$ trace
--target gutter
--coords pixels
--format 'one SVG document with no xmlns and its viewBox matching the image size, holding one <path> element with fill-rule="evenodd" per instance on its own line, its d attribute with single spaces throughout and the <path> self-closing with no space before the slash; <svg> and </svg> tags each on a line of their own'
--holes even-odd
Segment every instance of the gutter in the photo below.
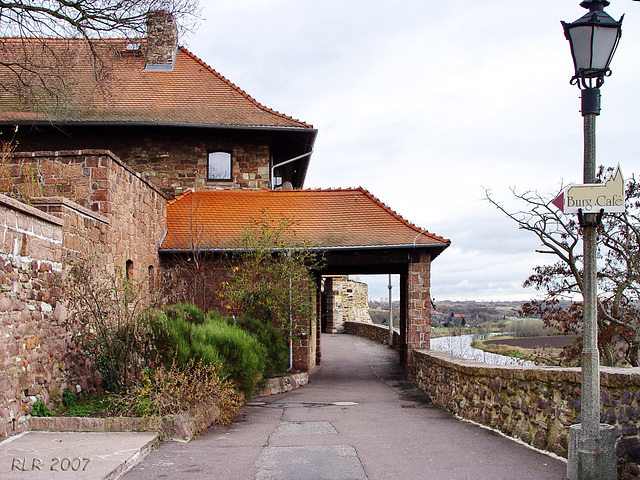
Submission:
<svg viewBox="0 0 640 480">
<path fill-rule="evenodd" d="M 30 120 L 26 119 L 16 121 L 0 120 L 0 126 L 29 125 L 35 125 L 50 126 L 54 125 L 69 126 L 130 126 L 141 127 L 145 126 L 152 127 L 173 127 L 196 128 L 209 128 L 239 130 L 248 130 L 271 131 L 277 132 L 284 131 L 311 132 L 317 135 L 317 129 L 302 126 L 298 127 L 292 126 L 285 126 L 281 127 L 275 126 L 251 126 L 194 123 L 164 122 L 117 121 L 85 121 L 43 120 Z"/>
<path fill-rule="evenodd" d="M 299 247 L 281 248 L 267 249 L 276 252 L 298 250 L 302 249 L 316 251 L 344 251 L 367 250 L 383 249 L 430 248 L 447 248 L 451 243 L 433 244 L 417 244 L 394 245 L 355 246 L 343 247 Z M 214 252 L 218 253 L 227 252 L 247 252 L 254 249 L 242 248 L 198 248 L 194 249 L 190 249 L 191 252 Z M 164 249 L 160 248 L 159 253 L 178 253 L 186 251 L 180 248 Z"/>
</svg>

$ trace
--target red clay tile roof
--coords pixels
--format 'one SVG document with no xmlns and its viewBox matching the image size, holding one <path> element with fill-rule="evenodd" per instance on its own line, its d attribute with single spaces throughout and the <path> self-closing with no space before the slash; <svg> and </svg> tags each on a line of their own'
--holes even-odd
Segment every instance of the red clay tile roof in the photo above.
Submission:
<svg viewBox="0 0 640 480">
<path fill-rule="evenodd" d="M 292 227 L 295 237 L 289 240 L 295 243 L 328 249 L 339 248 L 370 247 L 431 246 L 443 249 L 450 244 L 449 240 L 430 233 L 410 223 L 362 188 L 352 189 L 322 190 L 262 190 L 258 191 L 226 190 L 188 192 L 169 201 L 167 209 L 167 234 L 161 246 L 160 251 L 177 251 L 198 248 L 218 250 L 240 248 L 243 232 L 254 221 L 261 221 L 266 216 L 272 220 L 291 219 L 297 223 Z"/>
<path fill-rule="evenodd" d="M 29 86 L 21 85 L 7 66 L 0 66 L 0 122 L 42 121 L 65 122 L 105 122 L 205 126 L 313 129 L 310 125 L 265 107 L 184 48 L 180 47 L 173 71 L 145 71 L 145 40 L 135 40 L 141 44 L 140 56 L 129 53 L 121 54 L 129 42 L 125 39 L 111 39 L 94 47 L 104 62 L 104 69 L 98 71 L 105 76 L 103 83 L 97 82 L 90 52 L 86 43 L 81 40 L 3 38 L 0 42 L 0 62 L 19 61 L 26 64 L 36 72 L 24 74 L 22 78 L 28 80 Z"/>
</svg>

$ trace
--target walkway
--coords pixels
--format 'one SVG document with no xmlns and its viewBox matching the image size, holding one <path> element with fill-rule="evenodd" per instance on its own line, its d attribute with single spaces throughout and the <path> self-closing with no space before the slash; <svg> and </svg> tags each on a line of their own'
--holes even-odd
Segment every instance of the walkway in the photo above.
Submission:
<svg viewBox="0 0 640 480">
<path fill-rule="evenodd" d="M 406 382 L 392 350 L 357 337 L 325 334 L 322 338 L 322 364 L 311 377 L 309 385 L 290 393 L 256 399 L 242 409 L 242 418 L 227 429 L 215 428 L 189 443 L 164 443 L 125 476 L 125 480 L 169 479 L 264 480 L 431 480 L 483 479 L 500 480 L 559 480 L 565 478 L 566 464 L 469 423 L 460 421 L 430 404 Z"/>
</svg>

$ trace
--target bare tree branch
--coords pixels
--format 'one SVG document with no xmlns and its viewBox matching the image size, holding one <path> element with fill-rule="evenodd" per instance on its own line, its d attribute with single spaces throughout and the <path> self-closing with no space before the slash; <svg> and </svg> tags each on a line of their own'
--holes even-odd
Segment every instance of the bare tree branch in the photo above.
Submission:
<svg viewBox="0 0 640 480">
<path fill-rule="evenodd" d="M 598 318 L 599 342 L 604 364 L 611 365 L 626 363 L 636 367 L 640 364 L 640 186 L 633 177 L 626 182 L 626 210 L 624 214 L 606 215 L 599 230 L 598 255 L 599 260 L 598 283 Z M 486 199 L 517 224 L 519 228 L 533 233 L 540 241 L 543 247 L 536 252 L 555 255 L 559 261 L 553 265 L 538 266 L 524 284 L 546 292 L 544 300 L 531 302 L 523 309 L 527 313 L 541 316 L 548 325 L 556 327 L 566 333 L 581 334 L 582 312 L 581 302 L 578 297 L 583 291 L 582 269 L 581 230 L 575 219 L 564 215 L 553 207 L 550 201 L 533 192 L 518 193 L 512 188 L 513 196 L 525 206 L 522 211 L 510 212 L 492 197 L 490 191 L 486 190 Z M 569 356 L 578 356 L 580 350 L 576 344 L 566 350 Z M 599 181 L 612 170 L 601 167 L 598 174 Z"/>
<path fill-rule="evenodd" d="M 17 94 L 20 101 L 39 101 L 38 94 L 54 98 L 59 102 L 65 102 L 61 97 L 73 87 L 75 67 L 81 62 L 90 62 L 98 89 L 108 76 L 110 63 L 119 52 L 113 40 L 117 38 L 138 39 L 145 35 L 147 15 L 150 11 L 164 10 L 173 15 L 180 30 L 184 32 L 194 29 L 200 14 L 197 0 L 18 0 L 12 1 L 0 0 L 0 89 Z"/>
</svg>

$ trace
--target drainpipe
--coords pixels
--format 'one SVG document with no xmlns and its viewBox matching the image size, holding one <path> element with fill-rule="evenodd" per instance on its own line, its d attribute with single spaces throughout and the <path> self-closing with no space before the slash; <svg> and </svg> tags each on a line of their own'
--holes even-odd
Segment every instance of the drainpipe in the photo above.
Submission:
<svg viewBox="0 0 640 480">
<path fill-rule="evenodd" d="M 293 328 L 292 303 L 292 280 L 290 276 L 289 281 L 289 365 L 286 372 L 290 372 L 293 368 L 293 346 L 292 342 Z M 291 251 L 286 252 L 289 258 L 291 255 Z"/>
<path fill-rule="evenodd" d="M 388 277 L 389 302 L 389 338 L 388 342 L 390 347 L 393 347 L 393 325 L 392 302 L 392 287 L 391 274 L 389 274 Z"/>
<path fill-rule="evenodd" d="M 313 153 L 313 149 L 309 152 L 301 155 L 290 159 L 280 163 L 276 164 L 271 167 L 270 183 L 272 190 L 274 187 L 274 183 L 275 169 L 298 160 L 309 156 Z"/>
</svg>

